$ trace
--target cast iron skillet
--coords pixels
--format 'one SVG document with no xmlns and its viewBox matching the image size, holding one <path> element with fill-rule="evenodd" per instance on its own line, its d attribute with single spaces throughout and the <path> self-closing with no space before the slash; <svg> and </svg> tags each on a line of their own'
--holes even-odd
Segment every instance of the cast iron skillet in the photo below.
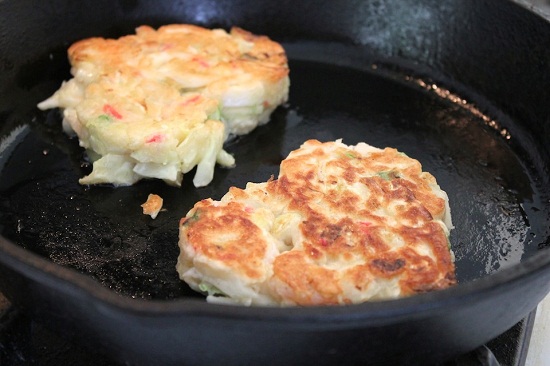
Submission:
<svg viewBox="0 0 550 366">
<path fill-rule="evenodd" d="M 0 197 L 1 201 L 0 288 L 16 306 L 55 330 L 119 361 L 129 364 L 426 364 L 444 361 L 478 346 L 506 330 L 531 311 L 550 289 L 550 255 L 544 248 L 550 244 L 550 25 L 546 20 L 512 2 L 471 0 L 303 1 L 252 2 L 238 1 L 24 1 L 0 1 Z M 401 299 L 341 307 L 285 308 L 249 308 L 208 304 L 178 280 L 175 270 L 178 221 L 197 200 L 206 197 L 220 198 L 232 184 L 241 187 L 248 181 L 262 181 L 277 173 L 279 162 L 309 137 L 325 141 L 343 138 L 348 145 L 363 141 L 379 147 L 392 146 L 421 161 L 449 194 L 455 227 L 451 236 L 460 284 L 448 290 Z M 58 111 L 41 112 L 34 107 L 70 76 L 65 50 L 73 41 L 90 36 L 120 37 L 142 24 L 159 25 L 177 22 L 227 28 L 235 24 L 283 43 L 290 58 L 292 87 L 289 103 L 276 111 L 270 123 L 246 136 L 227 142 L 227 150 L 236 156 L 237 168 L 216 170 L 214 181 L 206 188 L 194 189 L 187 179 L 179 190 L 155 181 L 144 181 L 132 187 L 80 186 L 76 180 L 90 169 L 79 146 L 62 133 Z M 151 192 L 163 196 L 166 208 L 155 221 L 142 214 L 140 206 Z"/>
</svg>

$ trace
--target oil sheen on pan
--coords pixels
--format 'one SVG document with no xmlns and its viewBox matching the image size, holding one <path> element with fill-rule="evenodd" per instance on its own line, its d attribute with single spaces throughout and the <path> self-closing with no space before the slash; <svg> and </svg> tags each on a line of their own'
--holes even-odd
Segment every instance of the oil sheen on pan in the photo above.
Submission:
<svg viewBox="0 0 550 366">
<path fill-rule="evenodd" d="M 525 146 L 527 139 L 519 134 L 505 135 L 500 127 L 473 108 L 446 95 L 437 93 L 431 84 L 421 84 L 410 73 L 371 67 L 346 56 L 347 64 L 336 63 L 319 52 L 326 47 L 310 45 L 286 47 L 292 72 L 292 82 L 288 103 L 274 112 L 270 123 L 225 143 L 224 148 L 238 162 L 233 169 L 216 168 L 213 180 L 209 185 L 198 189 L 190 185 L 171 187 L 160 181 L 144 180 L 130 187 L 86 186 L 78 184 L 79 177 L 90 173 L 90 165 L 76 139 L 68 139 L 60 127 L 61 115 L 55 110 L 41 112 L 29 103 L 27 113 L 10 119 L 5 126 L 7 132 L 2 143 L 2 173 L 0 181 L 2 235 L 19 245 L 56 263 L 73 268 L 94 278 L 107 287 L 126 296 L 149 299 L 171 299 L 185 296 L 203 298 L 179 279 L 174 267 L 178 253 L 178 221 L 199 201 L 209 197 L 218 200 L 233 186 L 244 188 L 246 182 L 262 182 L 277 174 L 281 160 L 307 140 L 332 141 L 342 138 L 349 146 L 364 142 L 377 147 L 392 146 L 421 162 L 424 169 L 437 178 L 437 182 L 448 195 L 455 228 L 451 233 L 450 240 L 456 259 L 456 275 L 459 283 L 471 281 L 516 263 L 547 245 L 540 238 L 548 238 L 548 202 L 544 198 L 545 188 L 540 186 L 540 172 L 525 164 L 516 146 Z M 44 55 L 44 63 L 60 74 L 58 80 L 43 80 L 40 88 L 54 90 L 66 76 L 64 54 Z M 141 205 L 153 191 L 164 199 L 163 210 L 154 221 L 142 212 Z M 507 126 L 513 125 L 512 121 L 498 121 Z"/>
</svg>

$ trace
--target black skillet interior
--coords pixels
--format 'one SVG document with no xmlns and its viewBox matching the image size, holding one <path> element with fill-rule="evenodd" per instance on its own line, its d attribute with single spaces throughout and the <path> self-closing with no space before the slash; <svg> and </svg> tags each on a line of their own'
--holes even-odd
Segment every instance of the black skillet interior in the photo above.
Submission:
<svg viewBox="0 0 550 366">
<path fill-rule="evenodd" d="M 48 1 L 34 10 L 27 27 L 31 34 L 44 25 L 57 24 L 38 47 L 36 38 L 21 33 L 22 39 L 32 40 L 40 53 L 22 56 L 18 50 L 2 58 L 3 77 L 0 174 L 1 222 L 2 235 L 28 250 L 89 275 L 115 291 L 131 297 L 165 299 L 196 295 L 180 282 L 174 269 L 177 253 L 177 224 L 197 200 L 207 197 L 220 198 L 232 184 L 242 188 L 247 181 L 263 181 L 278 173 L 278 163 L 307 139 L 331 140 L 342 138 L 348 145 L 363 141 L 379 147 L 393 146 L 422 162 L 424 169 L 432 173 L 449 196 L 455 225 L 451 238 L 461 284 L 521 262 L 550 244 L 550 210 L 548 180 L 548 153 L 543 139 L 548 127 L 539 118 L 548 115 L 548 108 L 538 106 L 538 112 L 528 109 L 545 95 L 518 95 L 515 108 L 506 105 L 515 86 L 538 79 L 528 71 L 522 82 L 512 74 L 489 77 L 466 57 L 500 57 L 499 52 L 449 39 L 453 36 L 476 37 L 444 23 L 445 17 L 476 18 L 475 11 L 486 11 L 496 4 L 489 1 L 464 3 L 423 1 L 413 6 L 398 30 L 390 24 L 403 14 L 397 1 L 360 8 L 366 18 L 373 21 L 371 12 L 380 12 L 381 18 L 368 24 L 347 6 L 330 10 L 332 5 L 317 10 L 300 3 L 285 24 L 268 19 L 260 25 L 255 12 L 270 11 L 281 14 L 280 5 L 264 2 L 243 15 L 244 3 L 232 4 L 241 11 L 240 26 L 268 34 L 283 43 L 289 54 L 292 84 L 289 103 L 275 111 L 270 123 L 245 136 L 227 142 L 226 149 L 236 157 L 237 165 L 234 169 L 217 168 L 214 181 L 206 188 L 194 189 L 187 174 L 182 188 L 169 187 L 158 181 L 143 181 L 131 187 L 80 186 L 76 180 L 90 169 L 76 140 L 63 135 L 58 111 L 39 112 L 34 105 L 57 89 L 61 81 L 70 77 L 65 48 L 74 40 L 92 35 L 117 36 L 131 32 L 134 26 L 146 23 L 156 25 L 178 21 L 227 27 L 236 19 L 229 2 L 172 4 L 173 16 L 166 16 L 170 7 L 166 2 L 153 9 L 128 1 L 114 2 L 113 18 L 103 26 L 93 16 L 105 18 L 105 11 L 85 1 L 77 9 L 68 1 L 62 10 Z M 142 214 L 140 206 L 150 192 L 163 196 L 165 209 L 156 220 Z M 323 13 L 343 10 L 350 22 L 321 24 Z M 316 13 L 308 32 L 300 28 L 297 15 L 306 10 Z M 63 24 L 52 22 L 51 18 L 65 14 L 78 18 Z M 534 57 L 549 58 L 547 48 L 533 48 Z M 506 66 L 495 62 L 494 69 L 504 69 L 524 61 L 512 59 Z M 508 2 L 498 4 L 513 11 L 526 11 Z M 486 25 L 464 23 L 473 31 Z M 445 72 L 429 70 L 435 66 L 446 68 Z M 483 91 L 500 102 L 492 104 Z M 16 12 L 26 8 L 22 1 L 20 7 L 11 6 Z M 432 20 L 429 26 L 421 22 L 423 18 Z M 464 86 L 468 82 L 483 90 Z M 391 29 L 386 34 L 380 31 L 385 26 Z M 510 36 L 501 26 L 502 37 Z M 454 50 L 444 41 L 461 48 Z M 540 75 L 544 84 L 548 73 Z"/>
<path fill-rule="evenodd" d="M 178 279 L 176 270 L 178 221 L 198 200 L 208 197 L 218 199 L 232 186 L 243 187 L 249 181 L 260 182 L 278 174 L 278 165 L 285 156 L 307 139 L 326 141 L 342 138 L 345 143 L 354 144 L 363 141 L 378 147 L 392 146 L 421 161 L 425 170 L 432 173 L 449 196 L 455 228 L 451 236 L 459 283 L 467 282 L 520 262 L 548 244 L 550 208 L 548 187 L 542 186 L 543 176 L 534 167 L 535 156 L 528 155 L 530 135 L 501 113 L 498 120 L 481 112 L 481 107 L 451 93 L 442 85 L 420 79 L 414 72 L 354 57 L 357 51 L 353 48 L 314 42 L 285 44 L 289 54 L 292 83 L 289 102 L 275 112 L 270 123 L 245 136 L 230 140 L 225 148 L 236 157 L 237 166 L 231 169 L 217 168 L 214 181 L 208 187 L 196 189 L 191 183 L 192 172 L 187 175 L 182 188 L 170 187 L 159 181 L 143 181 L 131 187 L 81 186 L 76 180 L 90 169 L 85 156 L 76 139 L 70 139 L 61 131 L 59 111 L 40 112 L 34 106 L 38 99 L 49 94 L 41 92 L 26 100 L 26 117 L 10 126 L 5 122 L 0 183 L 2 206 L 2 235 L 28 250 L 89 275 L 114 291 L 136 298 L 170 299 L 197 295 Z M 20 77 L 37 83 L 39 90 L 50 90 L 68 77 L 64 51 L 41 56 L 37 63 L 56 74 L 45 73 L 47 80 L 40 80 L 30 71 Z M 164 197 L 164 209 L 155 220 L 143 214 L 140 206 L 151 192 Z M 337 63 L 331 53 L 340 55 Z"/>
</svg>

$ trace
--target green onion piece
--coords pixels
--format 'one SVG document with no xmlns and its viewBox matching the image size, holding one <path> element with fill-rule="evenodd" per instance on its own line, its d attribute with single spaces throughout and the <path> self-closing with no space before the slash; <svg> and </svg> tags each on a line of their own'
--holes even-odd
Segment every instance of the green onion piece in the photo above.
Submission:
<svg viewBox="0 0 550 366">
<path fill-rule="evenodd" d="M 211 120 L 220 120 L 221 118 L 221 113 L 219 108 L 215 108 L 217 109 L 209 115 L 208 116 L 207 118 Z"/>
<path fill-rule="evenodd" d="M 224 293 L 215 286 L 207 283 L 200 283 L 198 286 L 199 290 L 209 295 L 216 296 L 226 296 Z"/>
<path fill-rule="evenodd" d="M 378 176 L 387 181 L 389 181 L 396 178 L 399 178 L 400 176 L 398 172 L 391 170 L 389 171 L 382 171 L 377 173 Z"/>
</svg>

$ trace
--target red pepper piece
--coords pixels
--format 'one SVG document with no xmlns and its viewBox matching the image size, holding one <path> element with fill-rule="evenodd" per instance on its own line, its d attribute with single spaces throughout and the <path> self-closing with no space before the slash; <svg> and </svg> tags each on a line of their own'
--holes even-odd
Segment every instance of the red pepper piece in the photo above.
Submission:
<svg viewBox="0 0 550 366">
<path fill-rule="evenodd" d="M 195 103 L 199 101 L 201 97 L 200 95 L 196 95 L 190 98 L 191 99 L 186 100 L 179 105 L 183 106 L 189 105 Z"/>
<path fill-rule="evenodd" d="M 160 134 L 156 134 L 146 139 L 146 143 L 155 143 L 162 142 L 164 139 L 164 135 Z"/>
<path fill-rule="evenodd" d="M 103 112 L 104 112 L 112 116 L 117 119 L 122 119 L 123 117 L 114 107 L 109 104 L 105 104 L 103 107 Z"/>
</svg>

